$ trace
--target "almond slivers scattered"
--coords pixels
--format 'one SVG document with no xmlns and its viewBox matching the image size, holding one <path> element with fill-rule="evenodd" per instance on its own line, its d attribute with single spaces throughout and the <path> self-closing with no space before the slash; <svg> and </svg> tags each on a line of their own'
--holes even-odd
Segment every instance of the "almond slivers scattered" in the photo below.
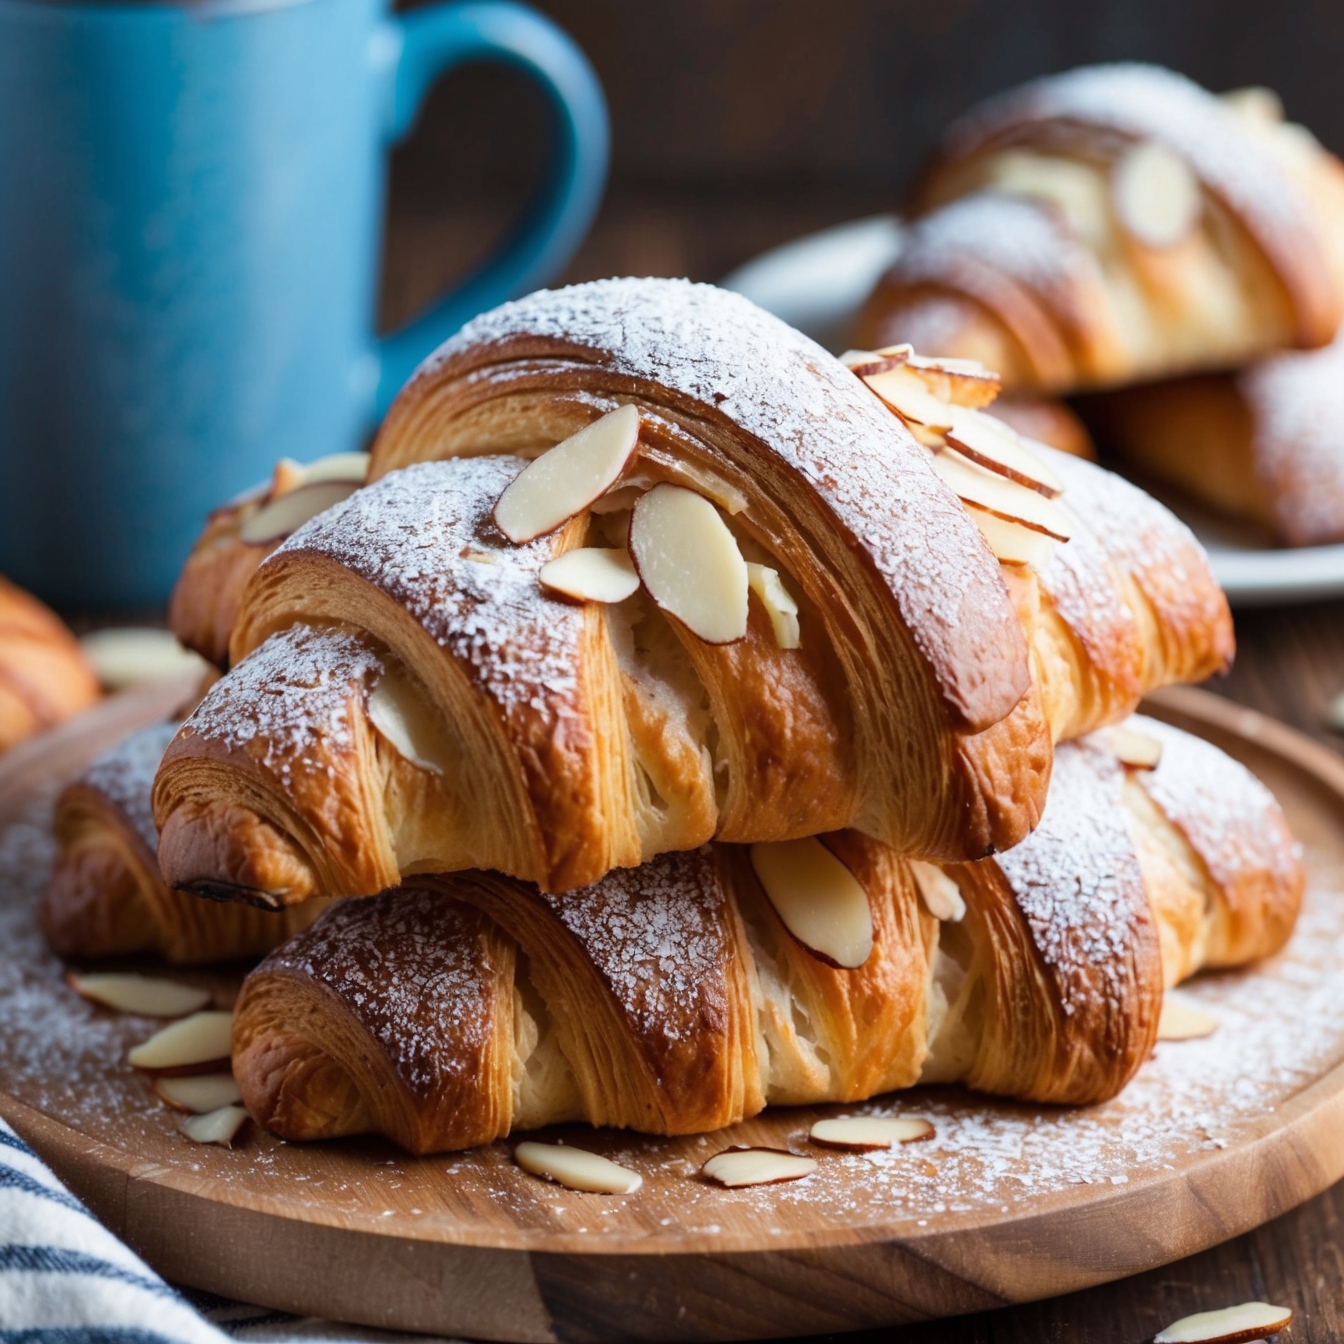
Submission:
<svg viewBox="0 0 1344 1344">
<path fill-rule="evenodd" d="M 152 1072 L 183 1068 L 229 1059 L 232 1022 L 232 1013 L 223 1011 L 200 1011 L 167 1026 L 128 1053 L 128 1062 L 137 1068 Z"/>
<path fill-rule="evenodd" d="M 549 1180 L 576 1191 L 607 1194 L 629 1194 L 639 1190 L 643 1177 L 631 1170 L 589 1151 L 568 1146 L 526 1141 L 517 1146 L 513 1154 L 516 1164 L 530 1174 Z"/>
<path fill-rule="evenodd" d="M 360 487 L 362 480 L 336 479 L 319 479 L 310 483 L 306 482 L 270 500 L 243 522 L 239 534 L 240 540 L 249 544 L 262 544 L 287 538 L 306 522 L 346 499 Z"/>
<path fill-rule="evenodd" d="M 590 506 L 615 484 L 636 450 L 640 425 L 638 409 L 627 404 L 604 416 L 548 450 L 528 464 L 500 495 L 493 512 L 497 527 L 515 544 L 522 544 L 549 533 Z"/>
<path fill-rule="evenodd" d="M 230 1147 L 239 1130 L 249 1117 L 245 1108 L 240 1105 L 227 1105 L 209 1112 L 190 1116 L 181 1122 L 179 1129 L 187 1137 L 198 1143 L 219 1145 Z"/>
<path fill-rule="evenodd" d="M 1124 765 L 1140 769 L 1154 769 L 1159 765 L 1162 754 L 1162 744 L 1160 740 L 1147 734 L 1121 726 L 1112 729 L 1110 735 L 1112 747 L 1119 761 Z"/>
<path fill-rule="evenodd" d="M 996 471 L 987 470 L 955 452 L 940 452 L 932 458 L 934 469 L 964 502 L 977 506 L 1007 521 L 1044 534 L 1061 542 L 1069 540 L 1072 530 L 1068 518 L 1054 501 Z"/>
<path fill-rule="evenodd" d="M 204 1008 L 211 1000 L 210 991 L 169 980 L 126 973 L 94 973 L 83 975 L 72 973 L 67 976 L 67 982 L 82 997 L 99 1005 L 123 1012 L 154 1017 L 177 1018 Z"/>
<path fill-rule="evenodd" d="M 780 1183 L 802 1179 L 812 1174 L 818 1165 L 815 1159 L 799 1156 L 783 1150 L 763 1148 L 739 1148 L 725 1150 L 706 1161 L 701 1168 L 702 1175 L 728 1188 Z"/>
<path fill-rule="evenodd" d="M 1185 1001 L 1168 994 L 1164 1000 L 1160 1015 L 1157 1036 L 1158 1041 L 1178 1041 L 1203 1038 L 1213 1034 L 1219 1024 L 1217 1020 Z"/>
<path fill-rule="evenodd" d="M 390 667 L 367 698 L 366 709 L 369 720 L 377 731 L 406 761 L 437 776 L 445 774 L 450 763 L 450 752 L 440 720 L 425 691 L 418 682 L 398 669 Z"/>
<path fill-rule="evenodd" d="M 955 923 L 960 921 L 966 913 L 965 901 L 955 881 L 936 865 L 925 861 L 910 860 L 909 864 L 922 899 L 930 914 L 942 921 Z"/>
<path fill-rule="evenodd" d="M 857 1152 L 866 1152 L 892 1148 L 898 1145 L 932 1139 L 936 1130 L 930 1121 L 921 1118 L 856 1116 L 821 1120 L 812 1125 L 809 1136 L 812 1141 L 823 1146 Z"/>
<path fill-rule="evenodd" d="M 637 591 L 640 581 L 628 551 L 615 549 L 580 548 L 568 552 L 548 562 L 540 569 L 539 578 L 543 586 L 577 600 L 606 604 L 620 603 Z"/>
<path fill-rule="evenodd" d="M 749 562 L 746 565 L 750 590 L 758 597 L 770 618 L 777 644 L 782 650 L 797 649 L 800 645 L 800 632 L 797 603 L 787 590 L 777 571 L 765 565 Z"/>
<path fill-rule="evenodd" d="M 1288 1327 L 1294 1317 L 1291 1309 L 1260 1302 L 1250 1302 L 1219 1310 L 1194 1314 L 1177 1321 L 1156 1335 L 1153 1344 L 1240 1344 L 1268 1337 Z"/>
<path fill-rule="evenodd" d="M 197 1114 L 202 1114 L 240 1103 L 242 1099 L 242 1093 L 231 1073 L 216 1073 L 182 1077 L 160 1078 L 155 1082 L 154 1091 L 159 1098 L 172 1108 Z"/>
<path fill-rule="evenodd" d="M 784 926 L 797 942 L 824 962 L 845 970 L 862 966 L 871 954 L 874 938 L 871 907 L 864 887 L 843 863 L 816 838 L 787 841 L 758 843 L 750 847 L 750 861 L 760 884 Z"/>
<path fill-rule="evenodd" d="M 116 627 L 89 632 L 78 641 L 101 685 L 107 690 L 115 690 L 186 674 L 191 671 L 204 672 L 209 665 L 199 655 L 185 648 L 169 630 L 151 627 Z"/>
</svg>

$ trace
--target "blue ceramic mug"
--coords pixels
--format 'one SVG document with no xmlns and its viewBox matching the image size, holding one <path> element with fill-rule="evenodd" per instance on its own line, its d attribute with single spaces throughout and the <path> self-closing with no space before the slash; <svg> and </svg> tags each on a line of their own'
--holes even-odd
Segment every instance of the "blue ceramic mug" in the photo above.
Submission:
<svg viewBox="0 0 1344 1344">
<path fill-rule="evenodd" d="M 606 173 L 609 133 L 602 91 L 586 59 L 566 36 L 538 13 L 514 3 L 440 4 L 393 17 L 380 0 L 194 0 L 189 5 L 0 0 L 0 571 L 59 605 L 128 607 L 163 601 L 208 510 L 267 472 L 280 455 L 303 459 L 359 446 L 417 361 L 472 314 L 550 279 L 572 255 L 596 212 Z M 381 340 L 373 333 L 387 146 L 408 132 L 430 83 L 447 68 L 479 59 L 510 62 L 535 78 L 547 93 L 553 131 L 546 179 L 528 215 L 487 264 L 414 324 Z"/>
</svg>

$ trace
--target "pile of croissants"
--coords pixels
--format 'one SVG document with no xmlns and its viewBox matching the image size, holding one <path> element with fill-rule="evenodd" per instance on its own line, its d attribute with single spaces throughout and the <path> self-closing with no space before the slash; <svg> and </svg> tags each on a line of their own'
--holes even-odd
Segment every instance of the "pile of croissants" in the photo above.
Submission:
<svg viewBox="0 0 1344 1344">
<path fill-rule="evenodd" d="M 640 279 L 540 292 L 475 319 L 424 363 L 396 401 L 369 453 L 279 467 L 270 486 L 213 514 L 176 587 L 172 627 L 222 671 L 184 723 L 146 729 L 97 762 L 58 802 L 60 856 L 40 912 L 52 948 L 71 957 L 153 952 L 180 964 L 267 954 L 245 981 L 233 1015 L 232 1068 L 252 1117 L 287 1140 L 379 1132 L 414 1153 L 458 1149 L 563 1120 L 669 1135 L 714 1130 L 777 1104 L 848 1102 L 930 1081 L 1040 1102 L 1089 1103 L 1115 1096 L 1152 1052 L 1166 988 L 1204 967 L 1238 966 L 1281 948 L 1297 915 L 1304 875 L 1280 808 L 1260 783 L 1210 744 L 1133 713 L 1147 691 L 1219 672 L 1234 651 L 1228 606 L 1193 535 L 1150 496 L 1089 462 L 1027 440 L 989 414 L 1000 380 L 980 363 L 893 348 L 840 360 L 735 294 L 682 281 Z"/>
<path fill-rule="evenodd" d="M 855 343 L 872 348 L 907 341 L 926 352 L 980 360 L 999 372 L 1017 422 L 1076 440 L 1078 425 L 1055 398 L 1069 396 L 1099 441 L 1138 475 L 1223 515 L 1255 524 L 1265 538 L 1290 547 L 1344 541 L 1344 166 L 1301 126 L 1287 122 L 1273 92 L 1255 87 L 1215 96 L 1174 72 L 1145 64 L 1088 67 L 1034 81 L 976 106 L 947 130 L 910 197 L 904 245 L 859 317 Z"/>
</svg>

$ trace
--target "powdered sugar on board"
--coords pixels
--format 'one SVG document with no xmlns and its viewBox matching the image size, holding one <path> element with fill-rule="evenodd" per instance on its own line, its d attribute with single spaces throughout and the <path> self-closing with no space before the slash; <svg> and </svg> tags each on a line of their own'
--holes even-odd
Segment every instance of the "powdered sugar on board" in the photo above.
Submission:
<svg viewBox="0 0 1344 1344">
<path fill-rule="evenodd" d="M 1253 972 L 1206 976 L 1181 991 L 1221 1024 L 1206 1040 L 1162 1043 L 1121 1098 L 1082 1111 L 999 1103 L 951 1089 L 917 1090 L 854 1106 L 778 1110 L 714 1135 L 665 1140 L 569 1127 L 564 1136 L 641 1173 L 646 1181 L 636 1196 L 592 1200 L 536 1181 L 514 1168 L 503 1143 L 465 1154 L 413 1159 L 378 1141 L 288 1146 L 255 1131 L 236 1149 L 205 1152 L 177 1135 L 173 1115 L 153 1100 L 121 1060 L 126 1047 L 146 1035 L 145 1022 L 97 1009 L 70 992 L 36 930 L 33 912 L 53 856 L 47 796 L 24 820 L 0 832 L 0 1108 L 7 1095 L 127 1154 L 143 1177 L 187 1187 L 208 1177 L 214 1199 L 227 1199 L 231 1182 L 245 1183 L 250 1201 L 264 1193 L 273 1212 L 336 1211 L 349 1226 L 374 1231 L 414 1217 L 418 1235 L 465 1240 L 498 1236 L 501 1218 L 517 1229 L 593 1250 L 606 1232 L 627 1237 L 632 1229 L 670 1248 L 687 1232 L 710 1236 L 727 1251 L 746 1235 L 722 1229 L 726 1201 L 750 1214 L 752 1247 L 826 1235 L 849 1238 L 866 1226 L 890 1227 L 901 1236 L 1031 1212 L 1085 1186 L 1106 1197 L 1262 1135 L 1297 1093 L 1344 1059 L 1344 998 L 1337 990 L 1344 959 L 1344 835 L 1306 849 L 1309 887 L 1302 919 L 1287 952 Z M 705 1157 L 735 1142 L 806 1149 L 807 1128 L 821 1114 L 919 1115 L 934 1121 L 936 1136 L 917 1146 L 865 1155 L 827 1155 L 806 1181 L 727 1193 L 694 1179 Z"/>
</svg>

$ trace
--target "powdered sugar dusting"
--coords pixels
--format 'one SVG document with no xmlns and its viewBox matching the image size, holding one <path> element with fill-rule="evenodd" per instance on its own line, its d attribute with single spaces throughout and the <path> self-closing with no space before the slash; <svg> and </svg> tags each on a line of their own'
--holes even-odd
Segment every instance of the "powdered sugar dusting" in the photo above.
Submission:
<svg viewBox="0 0 1344 1344">
<path fill-rule="evenodd" d="M 86 785 L 105 794 L 122 813 L 153 854 L 157 850 L 158 838 L 150 803 L 151 786 L 166 747 L 176 733 L 178 724 L 166 723 L 151 726 L 134 733 L 94 761 L 80 781 Z"/>
<path fill-rule="evenodd" d="M 1264 360 L 1241 373 L 1236 381 L 1251 413 L 1256 470 L 1281 535 L 1292 545 L 1320 544 L 1344 539 L 1344 337 L 1342 333 L 1328 346 L 1316 351 L 1283 353 Z"/>
</svg>

